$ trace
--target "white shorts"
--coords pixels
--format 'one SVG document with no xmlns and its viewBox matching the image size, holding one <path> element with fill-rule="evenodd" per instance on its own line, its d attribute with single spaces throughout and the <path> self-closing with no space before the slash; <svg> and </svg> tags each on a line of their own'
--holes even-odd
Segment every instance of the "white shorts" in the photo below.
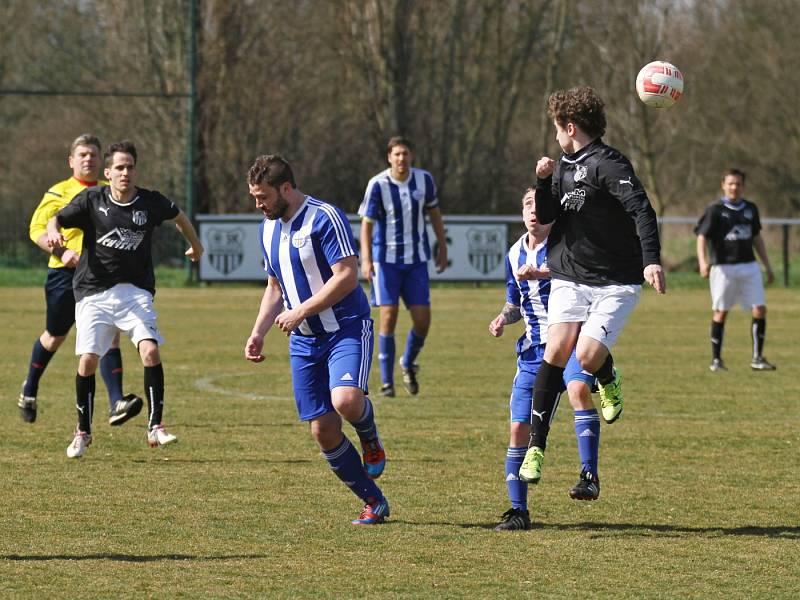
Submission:
<svg viewBox="0 0 800 600">
<path fill-rule="evenodd" d="M 76 304 L 76 354 L 80 355 L 89 353 L 104 356 L 109 349 L 118 330 L 126 333 L 136 347 L 142 340 L 151 339 L 161 345 L 164 341 L 157 328 L 157 314 L 153 307 L 153 297 L 151 293 L 131 284 L 118 284 L 107 290 L 84 298 Z"/>
<path fill-rule="evenodd" d="M 766 306 L 762 274 L 758 263 L 754 261 L 746 263 L 712 265 L 709 276 L 713 310 L 728 311 L 738 303 L 745 310 L 749 310 L 756 306 Z"/>
<path fill-rule="evenodd" d="M 593 338 L 611 350 L 620 335 L 629 316 L 638 303 L 642 286 L 633 284 L 619 285 L 592 286 L 568 281 L 552 279 L 548 308 L 548 324 L 583 322 L 580 334 Z"/>
</svg>

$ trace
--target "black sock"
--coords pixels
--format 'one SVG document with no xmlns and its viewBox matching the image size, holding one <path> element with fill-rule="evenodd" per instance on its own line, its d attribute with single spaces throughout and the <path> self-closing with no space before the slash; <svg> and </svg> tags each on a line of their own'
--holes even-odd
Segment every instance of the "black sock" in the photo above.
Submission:
<svg viewBox="0 0 800 600">
<path fill-rule="evenodd" d="M 161 424 L 162 419 L 164 395 L 164 376 L 162 364 L 160 362 L 158 365 L 150 367 L 144 367 L 144 384 L 146 401 L 148 402 L 149 417 L 148 424 L 148 429 L 152 429 L 156 425 Z"/>
<path fill-rule="evenodd" d="M 108 392 L 110 408 L 113 411 L 116 401 L 123 399 L 122 385 L 123 377 L 122 356 L 119 348 L 110 348 L 100 361 L 100 372 Z"/>
<path fill-rule="evenodd" d="M 751 330 L 753 341 L 753 358 L 762 356 L 765 338 L 766 322 L 765 318 L 753 318 Z"/>
<path fill-rule="evenodd" d="M 609 353 L 606 359 L 599 369 L 594 374 L 597 378 L 599 383 L 602 385 L 606 385 L 610 383 L 614 380 L 613 361 L 613 356 Z"/>
<path fill-rule="evenodd" d="M 78 413 L 78 429 L 83 432 L 91 435 L 91 428 L 94 405 L 94 401 L 96 382 L 94 374 L 85 377 L 78 374 L 76 377 L 76 402 Z"/>
<path fill-rule="evenodd" d="M 563 388 L 563 376 L 564 368 L 553 365 L 543 359 L 535 380 L 531 419 L 531 436 L 529 446 L 536 446 L 545 450 L 551 422 L 558 403 L 559 396 Z"/>
<path fill-rule="evenodd" d="M 711 336 L 712 358 L 717 360 L 721 359 L 721 351 L 723 340 L 725 322 L 717 322 L 712 320 L 711 331 Z"/>
<path fill-rule="evenodd" d="M 26 396 L 37 397 L 39 381 L 45 370 L 50 360 L 55 353 L 45 349 L 38 338 L 33 346 L 29 367 L 29 371 L 25 383 L 23 393 Z"/>
</svg>

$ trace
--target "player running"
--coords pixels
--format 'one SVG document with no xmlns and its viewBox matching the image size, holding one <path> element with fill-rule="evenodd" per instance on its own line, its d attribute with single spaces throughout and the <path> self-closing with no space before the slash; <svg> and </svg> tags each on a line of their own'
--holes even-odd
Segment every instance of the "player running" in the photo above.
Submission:
<svg viewBox="0 0 800 600">
<path fill-rule="evenodd" d="M 289 336 L 290 360 L 295 401 L 300 420 L 309 422 L 311 433 L 336 476 L 365 503 L 360 516 L 351 522 L 355 525 L 381 524 L 390 513 L 389 503 L 374 481 L 383 473 L 386 457 L 377 429 L 367 386 L 373 351 L 373 327 L 368 300 L 358 281 L 358 264 L 354 237 L 345 214 L 336 207 L 304 194 L 297 188 L 291 166 L 279 155 L 258 156 L 248 173 L 249 190 L 265 219 L 261 226 L 262 247 L 268 279 L 259 312 L 245 346 L 245 358 L 255 363 L 264 361 L 263 348 L 265 336 L 273 324 Z M 342 417 L 354 427 L 362 448 L 362 458 L 342 430 Z"/>
</svg>

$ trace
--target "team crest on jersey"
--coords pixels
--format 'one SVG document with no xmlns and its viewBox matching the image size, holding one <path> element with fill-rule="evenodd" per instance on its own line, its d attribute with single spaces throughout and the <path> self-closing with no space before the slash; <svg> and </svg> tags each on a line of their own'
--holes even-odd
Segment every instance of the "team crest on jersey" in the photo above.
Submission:
<svg viewBox="0 0 800 600">
<path fill-rule="evenodd" d="M 467 232 L 468 250 L 469 262 L 475 269 L 486 275 L 495 269 L 502 261 L 504 257 L 503 239 L 499 232 L 496 228 L 488 229 L 471 228 Z"/>
<path fill-rule="evenodd" d="M 292 237 L 292 245 L 297 249 L 301 248 L 305 245 L 308 240 L 308 236 L 302 231 L 297 231 Z"/>
<path fill-rule="evenodd" d="M 586 178 L 587 174 L 587 166 L 583 165 L 577 165 L 574 175 L 574 182 L 578 182 Z"/>
<path fill-rule="evenodd" d="M 245 232 L 242 228 L 230 229 L 225 229 L 211 228 L 208 233 L 207 239 L 208 251 L 207 255 L 213 268 L 225 275 L 227 275 L 239 268 L 243 261 L 244 255 L 244 244 Z"/>
<path fill-rule="evenodd" d="M 422 200 L 424 195 L 422 191 L 417 189 L 412 192 L 412 196 L 414 200 L 418 201 Z"/>
<path fill-rule="evenodd" d="M 145 211 L 134 210 L 132 214 L 132 219 L 134 223 L 138 226 L 142 226 L 146 224 L 147 220 L 147 212 Z"/>
<path fill-rule="evenodd" d="M 753 219 L 753 213 L 751 209 L 748 208 L 743 211 L 744 218 L 750 221 Z"/>
</svg>

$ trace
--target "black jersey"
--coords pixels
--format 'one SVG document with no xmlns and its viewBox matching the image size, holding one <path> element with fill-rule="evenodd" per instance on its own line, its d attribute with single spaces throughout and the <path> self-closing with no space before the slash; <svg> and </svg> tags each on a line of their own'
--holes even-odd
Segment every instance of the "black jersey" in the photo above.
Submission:
<svg viewBox="0 0 800 600">
<path fill-rule="evenodd" d="M 79 193 L 71 202 L 56 214 L 60 227 L 73 227 L 83 229 L 83 248 L 73 282 L 75 298 L 77 302 L 86 296 L 101 292 L 120 283 L 130 283 L 155 294 L 155 278 L 152 259 L 152 233 L 163 221 L 175 218 L 180 212 L 177 206 L 158 192 L 138 188 L 133 201 L 127 204 L 121 204 L 112 199 L 109 186 L 96 186 Z"/>
<path fill-rule="evenodd" d="M 599 138 L 573 154 L 564 154 L 557 163 L 552 177 L 536 182 L 536 215 L 541 224 L 554 223 L 548 238 L 548 264 L 553 278 L 591 285 L 628 284 L 642 284 L 644 266 L 660 263 L 660 247 L 656 216 L 644 189 L 628 159 L 618 151 L 606 145 Z"/>
<path fill-rule="evenodd" d="M 737 203 L 733 204 L 726 198 L 721 198 L 709 205 L 695 228 L 695 234 L 701 234 L 707 238 L 711 264 L 730 264 L 752 262 L 756 260 L 753 249 L 753 238 L 759 234 L 761 226 L 757 205 L 744 199 Z"/>
</svg>

